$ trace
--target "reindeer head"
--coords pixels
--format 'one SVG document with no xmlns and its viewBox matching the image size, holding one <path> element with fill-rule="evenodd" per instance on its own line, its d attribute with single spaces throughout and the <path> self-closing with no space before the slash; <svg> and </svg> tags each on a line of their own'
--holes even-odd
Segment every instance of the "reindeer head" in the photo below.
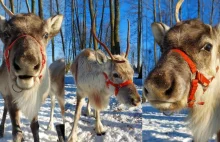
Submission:
<svg viewBox="0 0 220 142">
<path fill-rule="evenodd" d="M 5 20 L 5 18 L 1 16 L 0 19 L 0 37 L 4 44 L 5 61 L 9 75 L 9 77 L 12 81 L 12 84 L 21 89 L 29 89 L 33 87 L 35 83 L 39 81 L 44 74 L 46 69 L 46 47 L 50 39 L 56 35 L 60 30 L 63 17 L 62 15 L 57 15 L 46 20 L 42 20 L 41 18 L 34 14 L 19 14 L 15 15 L 7 9 L 1 0 L 1 3 L 6 11 L 12 17 L 8 20 Z"/>
<path fill-rule="evenodd" d="M 98 42 L 103 46 L 109 55 L 111 59 L 110 60 L 111 63 L 109 76 L 106 74 L 104 74 L 107 82 L 106 83 L 108 86 L 111 85 L 114 87 L 115 87 L 115 95 L 119 101 L 120 102 L 128 106 L 137 106 L 140 104 L 141 100 L 136 88 L 134 84 L 133 83 L 133 78 L 134 72 L 131 66 L 131 65 L 127 59 L 128 54 L 130 46 L 129 45 L 129 20 L 128 22 L 128 32 L 127 47 L 126 54 L 120 55 L 112 55 L 107 46 L 98 39 L 93 29 L 92 31 L 93 35 Z"/>
<path fill-rule="evenodd" d="M 217 71 L 216 68 L 219 64 L 219 60 L 220 42 L 219 36 L 220 30 L 220 26 L 212 27 L 209 25 L 207 25 L 198 20 L 187 20 L 189 21 L 178 22 L 176 25 L 169 29 L 168 26 L 162 23 L 153 23 L 152 28 L 155 39 L 160 46 L 163 53 L 155 68 L 151 71 L 149 75 L 145 81 L 144 88 L 144 93 L 147 98 L 152 105 L 159 109 L 163 111 L 170 110 L 174 111 L 179 110 L 187 106 L 187 102 L 189 94 L 191 90 L 191 81 L 196 77 L 192 73 L 190 69 L 188 64 L 181 55 L 173 50 L 174 48 L 181 51 L 192 60 L 196 66 L 197 70 L 201 73 L 208 79 L 210 79 L 215 76 Z M 198 101 L 200 100 L 203 93 L 204 86 L 199 83 L 195 95 Z"/>
</svg>

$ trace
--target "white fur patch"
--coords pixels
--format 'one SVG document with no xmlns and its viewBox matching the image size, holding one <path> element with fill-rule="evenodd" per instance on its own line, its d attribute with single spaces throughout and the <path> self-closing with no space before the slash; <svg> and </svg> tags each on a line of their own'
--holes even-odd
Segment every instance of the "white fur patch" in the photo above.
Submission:
<svg viewBox="0 0 220 142">
<path fill-rule="evenodd" d="M 203 101 L 206 103 L 203 105 L 197 105 L 194 107 L 193 108 L 190 115 L 189 114 L 189 119 L 190 123 L 189 126 L 192 131 L 194 138 L 195 141 L 208 141 L 209 138 L 213 136 L 213 134 L 217 132 L 220 128 L 220 122 L 219 124 L 220 116 L 220 86 L 219 88 L 220 80 L 220 71 L 218 71 L 215 78 L 211 83 L 208 88 L 206 92 L 203 95 L 202 92 L 203 92 L 201 87 L 200 85 L 195 95 L 197 101 Z"/>
</svg>

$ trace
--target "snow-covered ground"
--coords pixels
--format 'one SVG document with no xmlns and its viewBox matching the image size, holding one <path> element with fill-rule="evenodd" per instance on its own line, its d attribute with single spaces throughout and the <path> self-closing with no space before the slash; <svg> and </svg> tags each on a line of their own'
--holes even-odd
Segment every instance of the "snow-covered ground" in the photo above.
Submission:
<svg viewBox="0 0 220 142">
<path fill-rule="evenodd" d="M 188 110 L 184 110 L 178 113 L 176 113 L 170 116 L 166 116 L 164 115 L 156 109 L 152 107 L 149 103 L 143 103 L 142 106 L 143 113 L 142 116 L 142 130 L 143 128 L 142 134 L 143 142 L 192 142 L 192 135 L 190 131 L 187 127 L 188 124 L 186 122 Z M 210 142 L 214 142 L 214 136 L 210 141 Z"/>
<path fill-rule="evenodd" d="M 101 136 L 97 136 L 94 129 L 95 119 L 92 117 L 88 117 L 84 115 L 81 115 L 81 117 L 78 126 L 79 126 L 78 133 L 78 141 L 81 142 L 104 142 L 102 141 L 109 142 L 134 142 L 136 141 L 141 142 L 142 140 L 142 110 L 141 106 L 134 108 L 130 109 L 126 108 L 122 105 L 120 105 L 114 97 L 112 97 L 108 107 L 105 111 L 101 112 L 101 116 L 102 122 L 106 130 L 107 130 L 105 135 Z M 65 88 L 66 110 L 66 120 L 67 122 L 65 123 L 66 129 L 66 135 L 67 137 L 70 132 L 72 123 L 75 110 L 76 102 L 76 87 L 74 84 L 72 75 L 66 75 L 65 79 Z M 138 90 L 140 94 L 142 94 L 141 90 L 142 88 L 141 86 L 142 82 L 141 80 L 135 79 L 135 84 L 138 84 Z M 84 103 L 84 106 L 82 110 L 82 114 L 85 113 L 86 103 Z"/>
<path fill-rule="evenodd" d="M 53 131 L 47 130 L 46 130 L 49 122 L 50 112 L 50 98 L 47 98 L 43 106 L 42 106 L 38 116 L 40 128 L 39 129 L 40 141 L 43 142 L 57 142 L 57 135 L 56 130 L 51 130 Z M 26 142 L 33 142 L 33 139 L 30 127 L 30 121 L 23 116 L 21 116 L 21 129 L 22 129 L 25 141 Z M 12 127 L 10 118 L 8 113 L 5 126 L 5 134 L 3 138 L 0 138 L 0 142 L 12 142 Z M 56 100 L 56 104 L 54 114 L 54 123 L 55 125 L 63 123 L 59 106 Z M 2 97 L 0 97 L 0 120 L 1 120 L 3 112 L 4 104 Z"/>
</svg>

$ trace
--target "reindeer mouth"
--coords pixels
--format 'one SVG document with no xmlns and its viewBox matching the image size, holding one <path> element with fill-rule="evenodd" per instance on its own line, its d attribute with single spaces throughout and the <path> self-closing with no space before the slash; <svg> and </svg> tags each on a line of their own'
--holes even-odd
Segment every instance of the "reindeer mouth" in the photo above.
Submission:
<svg viewBox="0 0 220 142">
<path fill-rule="evenodd" d="M 13 86 L 13 90 L 15 91 L 16 90 L 28 90 L 32 88 L 34 85 L 36 81 L 36 77 L 35 76 L 27 75 L 19 75 L 18 77 L 17 75 L 16 82 L 16 88 L 15 90 L 15 86 Z M 19 92 L 21 91 L 17 91 L 15 92 Z"/>
</svg>

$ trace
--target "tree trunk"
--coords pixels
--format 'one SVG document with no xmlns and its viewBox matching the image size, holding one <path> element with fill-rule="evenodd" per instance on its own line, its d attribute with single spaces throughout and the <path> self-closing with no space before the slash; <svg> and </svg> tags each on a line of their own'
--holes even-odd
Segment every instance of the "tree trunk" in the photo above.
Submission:
<svg viewBox="0 0 220 142">
<path fill-rule="evenodd" d="M 103 24 L 104 10 L 105 10 L 106 0 L 103 0 L 102 14 L 101 18 L 99 31 L 98 36 L 100 40 L 101 42 L 102 40 L 102 36 Z M 101 45 L 100 44 L 100 46 L 101 46 Z"/>
<path fill-rule="evenodd" d="M 115 54 L 120 54 L 120 45 L 119 40 L 120 42 L 119 33 L 119 29 L 120 15 L 120 7 L 119 0 L 115 0 L 115 13 L 114 28 L 114 36 L 115 50 L 116 51 Z"/>
<path fill-rule="evenodd" d="M 32 5 L 32 13 L 35 13 L 35 0 L 32 0 L 31 7 Z"/>
<path fill-rule="evenodd" d="M 55 52 L 54 47 L 55 47 L 54 43 L 54 39 L 53 37 L 51 41 L 52 55 L 52 62 L 56 61 L 55 60 L 55 56 L 54 58 L 55 55 Z M 54 15 L 53 14 L 53 5 L 52 0 L 50 0 L 50 16 Z"/>
<path fill-rule="evenodd" d="M 65 47 L 64 38 L 62 30 L 62 29 L 61 27 L 60 32 L 62 42 L 62 46 L 64 54 L 65 56 Z M 60 14 L 59 9 L 59 5 L 58 0 L 56 0 L 56 1 L 57 14 Z"/>
<path fill-rule="evenodd" d="M 141 67 L 140 63 L 141 65 L 140 61 L 140 57 L 142 56 L 140 56 L 141 52 L 140 54 L 141 50 L 141 43 L 142 39 L 141 41 L 142 35 L 141 37 L 142 29 L 142 0 L 138 0 L 138 27 L 137 32 L 138 30 L 137 43 L 137 70 L 139 74 L 140 70 L 140 65 Z"/>
<path fill-rule="evenodd" d="M 161 10 L 160 1 L 161 0 L 158 0 L 158 5 L 159 15 L 159 19 L 161 23 L 162 21 Z"/>
<path fill-rule="evenodd" d="M 213 23 L 213 18 L 214 6 L 214 1 L 216 0 L 212 0 L 212 5 L 210 18 L 210 25 L 214 24 Z"/>
<path fill-rule="evenodd" d="M 85 49 L 86 47 L 86 0 L 83 0 L 83 32 L 82 39 L 83 37 L 82 42 L 82 48 Z"/>
<path fill-rule="evenodd" d="M 111 43 L 110 41 L 111 45 L 110 43 L 111 47 L 111 53 L 114 54 L 116 53 L 114 46 L 115 46 L 114 39 L 114 2 L 113 4 L 114 0 L 109 0 L 110 10 L 110 25 L 111 29 L 110 27 L 111 31 L 111 35 L 110 33 L 111 37 Z"/>
<path fill-rule="evenodd" d="M 157 51 L 156 46 L 156 42 L 154 39 L 154 56 L 155 66 L 157 62 L 157 52 L 156 49 Z M 156 0 L 152 1 L 154 2 L 153 15 L 154 13 L 154 22 L 156 22 Z M 170 21 L 172 24 L 172 19 L 171 17 L 171 21 Z M 171 11 L 172 11 L 172 10 L 171 9 Z M 172 17 L 172 14 L 171 16 Z"/>
<path fill-rule="evenodd" d="M 95 13 L 94 15 L 94 13 L 93 0 L 89 0 L 89 7 L 90 11 L 91 25 L 91 29 L 93 26 L 93 30 L 96 34 L 96 21 L 94 18 Z M 97 42 L 93 36 L 93 40 L 94 50 L 97 50 L 98 49 Z M 94 19 L 95 21 L 93 21 Z M 93 24 L 94 22 L 94 26 Z"/>
<path fill-rule="evenodd" d="M 43 18 L 43 4 L 42 0 L 38 0 L 39 14 L 39 16 L 42 20 Z"/>
<path fill-rule="evenodd" d="M 173 3 L 172 5 L 173 0 L 170 0 L 169 6 L 170 6 L 169 10 L 170 8 L 170 26 L 172 26 L 172 21 L 173 13 L 171 12 L 173 12 L 172 8 L 174 7 L 172 7 Z"/>
<path fill-rule="evenodd" d="M 14 0 L 10 0 L 11 11 L 14 13 Z"/>
<path fill-rule="evenodd" d="M 26 0 L 26 4 L 28 12 L 29 14 L 30 12 L 30 8 L 28 2 L 28 0 Z"/>
<path fill-rule="evenodd" d="M 198 17 L 200 20 L 200 0 L 198 0 Z"/>
</svg>

